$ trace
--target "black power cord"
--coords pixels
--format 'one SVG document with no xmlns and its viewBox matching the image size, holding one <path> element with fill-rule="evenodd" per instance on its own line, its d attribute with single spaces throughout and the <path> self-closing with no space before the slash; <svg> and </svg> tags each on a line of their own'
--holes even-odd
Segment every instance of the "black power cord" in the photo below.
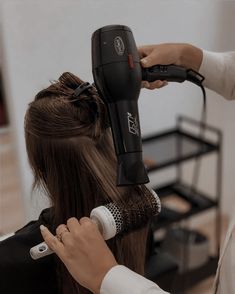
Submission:
<svg viewBox="0 0 235 294">
<path fill-rule="evenodd" d="M 205 130 L 207 117 L 206 100 L 206 93 L 205 88 L 201 85 L 200 85 L 203 95 L 203 104 L 201 116 L 201 120 L 200 125 L 199 134 L 198 136 L 201 141 L 202 142 L 204 142 L 203 141 L 205 137 Z M 195 166 L 194 167 L 192 180 L 191 187 L 191 192 L 195 192 L 198 184 L 199 179 L 199 175 L 201 167 L 201 157 L 199 154 L 196 158 Z M 203 144 L 202 146 L 201 148 L 203 148 Z M 204 143 L 200 143 L 202 144 Z"/>
<path fill-rule="evenodd" d="M 203 103 L 200 126 L 199 133 L 199 138 L 202 142 L 205 137 L 205 129 L 207 117 L 206 100 L 207 100 L 206 96 L 206 92 L 204 87 L 202 84 L 205 78 L 200 74 L 192 69 L 189 69 L 185 72 L 187 72 L 187 76 L 186 80 L 191 82 L 198 86 L 199 86 L 202 91 L 203 97 Z M 192 181 L 191 186 L 191 193 L 195 192 L 197 184 L 198 184 L 200 168 L 201 168 L 201 163 L 200 156 L 199 154 L 196 158 L 195 168 L 194 166 Z M 203 144 L 202 147 L 203 149 Z"/>
</svg>

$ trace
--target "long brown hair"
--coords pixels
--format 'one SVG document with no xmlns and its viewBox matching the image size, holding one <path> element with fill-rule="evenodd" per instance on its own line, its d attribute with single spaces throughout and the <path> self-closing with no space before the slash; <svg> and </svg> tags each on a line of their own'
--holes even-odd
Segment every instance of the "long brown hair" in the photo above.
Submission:
<svg viewBox="0 0 235 294">
<path fill-rule="evenodd" d="M 111 201 L 120 201 L 125 202 L 134 197 L 141 197 L 150 191 L 143 185 L 132 187 L 116 187 L 116 160 L 106 107 L 93 86 L 76 98 L 73 91 L 84 81 L 70 73 L 64 73 L 59 80 L 37 94 L 34 101 L 30 104 L 25 117 L 25 132 L 27 151 L 31 167 L 34 173 L 35 180 L 34 187 L 43 187 L 51 200 L 54 212 L 53 225 L 55 227 L 61 223 L 66 223 L 67 219 L 73 216 L 79 218 L 89 215 L 93 208 Z M 118 236 L 107 242 L 119 263 L 127 266 L 138 273 L 143 274 L 144 266 L 147 228 L 123 236 Z M 58 260 L 58 277 L 61 293 L 91 293 L 74 281 L 61 263 Z"/>
</svg>

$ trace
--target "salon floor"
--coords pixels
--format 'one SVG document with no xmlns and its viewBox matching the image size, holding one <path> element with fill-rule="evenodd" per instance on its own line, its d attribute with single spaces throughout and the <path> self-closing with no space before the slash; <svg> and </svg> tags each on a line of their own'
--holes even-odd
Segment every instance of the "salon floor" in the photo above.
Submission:
<svg viewBox="0 0 235 294">
<path fill-rule="evenodd" d="M 21 202 L 20 187 L 19 176 L 17 173 L 17 164 L 15 151 L 13 147 L 13 137 L 10 128 L 0 128 L 0 236 L 7 233 L 11 232 L 15 230 L 23 225 L 23 211 Z M 213 277 L 212 277 L 205 280 L 199 284 L 188 291 L 187 294 L 212 294 Z M 225 232 L 227 227 L 226 223 L 227 223 L 224 219 L 223 224 L 223 232 Z M 210 223 L 206 226 L 211 231 L 212 224 Z"/>
</svg>

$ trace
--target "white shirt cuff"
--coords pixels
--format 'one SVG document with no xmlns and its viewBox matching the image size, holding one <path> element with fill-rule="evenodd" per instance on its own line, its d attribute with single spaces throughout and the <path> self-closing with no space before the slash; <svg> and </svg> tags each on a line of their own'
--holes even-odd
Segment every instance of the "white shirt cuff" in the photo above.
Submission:
<svg viewBox="0 0 235 294">
<path fill-rule="evenodd" d="M 229 100 L 235 99 L 235 82 L 234 78 L 235 74 L 235 52 L 210 52 L 203 49 L 203 56 L 202 63 L 200 67 L 199 72 L 201 74 L 205 77 L 205 81 L 203 83 L 204 86 L 216 92 L 224 97 Z"/>
<path fill-rule="evenodd" d="M 101 285 L 100 294 L 131 294 L 129 293 L 136 294 L 167 294 L 167 292 L 163 291 L 161 288 L 151 281 L 136 273 L 132 271 L 126 267 L 121 265 L 117 265 L 110 269 L 104 278 Z"/>
</svg>

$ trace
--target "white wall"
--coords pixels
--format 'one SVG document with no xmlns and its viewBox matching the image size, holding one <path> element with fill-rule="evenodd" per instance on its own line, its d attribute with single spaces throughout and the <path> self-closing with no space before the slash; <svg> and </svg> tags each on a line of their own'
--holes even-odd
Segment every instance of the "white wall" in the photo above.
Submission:
<svg viewBox="0 0 235 294">
<path fill-rule="evenodd" d="M 137 44 L 169 42 L 188 42 L 210 50 L 235 50 L 235 39 L 233 34 L 235 6 L 235 1 L 179 0 L 117 0 L 62 0 L 1 0 L 1 16 L 3 56 L 3 64 L 12 124 L 15 128 L 24 199 L 27 219 L 34 218 L 45 204 L 41 197 L 31 198 L 30 193 L 32 178 L 27 162 L 23 131 L 23 120 L 27 105 L 38 91 L 44 87 L 48 86 L 49 80 L 55 80 L 63 71 L 71 71 L 86 80 L 92 81 L 90 47 L 90 40 L 92 32 L 103 25 L 119 23 L 132 27 Z M 173 84 L 161 90 L 153 92 L 142 91 L 139 105 L 143 135 L 171 126 L 175 123 L 176 114 L 186 114 L 198 119 L 200 114 L 202 103 L 201 92 L 195 86 L 185 83 L 183 85 Z M 225 210 L 229 208 L 235 189 L 234 173 L 235 167 L 233 156 L 235 103 L 226 103 L 219 95 L 209 92 L 209 122 L 221 128 L 225 133 L 224 187 L 223 192 Z"/>
</svg>

